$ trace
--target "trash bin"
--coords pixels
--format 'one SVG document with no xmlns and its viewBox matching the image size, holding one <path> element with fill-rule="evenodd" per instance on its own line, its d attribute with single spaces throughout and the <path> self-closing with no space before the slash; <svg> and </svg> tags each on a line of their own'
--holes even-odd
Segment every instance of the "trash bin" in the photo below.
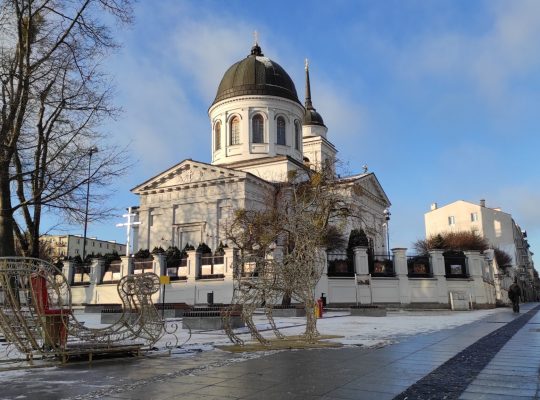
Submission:
<svg viewBox="0 0 540 400">
<path fill-rule="evenodd" d="M 322 301 L 323 307 L 326 307 L 327 304 L 326 301 L 325 293 L 321 293 L 321 297 L 320 297 Z"/>
<path fill-rule="evenodd" d="M 208 292 L 207 295 L 207 302 L 209 306 L 212 306 L 214 303 L 214 293 L 212 292 Z"/>
</svg>

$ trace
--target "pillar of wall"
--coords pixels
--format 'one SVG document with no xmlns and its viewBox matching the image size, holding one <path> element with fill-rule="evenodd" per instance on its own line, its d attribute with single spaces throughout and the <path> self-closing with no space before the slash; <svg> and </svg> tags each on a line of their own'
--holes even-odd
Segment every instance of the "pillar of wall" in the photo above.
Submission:
<svg viewBox="0 0 540 400">
<path fill-rule="evenodd" d="M 121 256 L 121 276 L 123 277 L 129 275 L 133 273 L 133 265 L 132 258 L 130 257 L 125 256 Z"/>
<path fill-rule="evenodd" d="M 360 304 L 369 304 L 373 303 L 373 297 L 371 281 L 371 277 L 369 273 L 368 246 L 358 246 L 353 248 L 356 277 L 355 288 L 358 298 Z"/>
<path fill-rule="evenodd" d="M 199 253 L 195 250 L 189 250 L 188 252 L 187 250 L 188 259 L 187 264 L 188 262 L 188 281 L 194 281 L 196 278 L 200 269 L 200 253 Z"/>
<path fill-rule="evenodd" d="M 70 286 L 73 280 L 74 268 L 74 262 L 70 260 L 64 260 L 63 263 L 62 273 L 66 279 Z"/>
<path fill-rule="evenodd" d="M 411 301 L 411 294 L 408 276 L 408 272 L 406 252 L 407 248 L 395 248 L 392 249 L 394 265 L 395 271 L 399 281 L 399 295 L 401 304 L 409 304 Z"/>
<path fill-rule="evenodd" d="M 467 266 L 469 275 L 472 280 L 471 285 L 471 293 L 473 302 L 479 305 L 486 304 L 488 303 L 487 298 L 485 291 L 484 282 L 482 275 L 483 270 L 484 256 L 478 251 L 463 251 L 467 259 Z"/>
<path fill-rule="evenodd" d="M 355 269 L 357 275 L 369 275 L 368 249 L 367 247 L 363 246 L 358 246 L 353 248 Z"/>
<path fill-rule="evenodd" d="M 101 283 L 101 279 L 103 274 L 105 265 L 103 259 L 94 258 L 91 262 L 90 271 L 90 284 L 93 285 L 97 285 L 97 284 Z"/>
<path fill-rule="evenodd" d="M 152 254 L 153 258 L 153 272 L 159 276 L 167 275 L 166 274 L 166 258 L 164 253 L 162 253 Z"/>
<path fill-rule="evenodd" d="M 224 251 L 225 252 L 224 257 L 224 270 L 225 280 L 231 280 L 233 279 L 234 269 L 234 264 L 237 251 L 237 250 L 231 247 L 229 248 L 225 248 Z"/>
<path fill-rule="evenodd" d="M 433 275 L 437 280 L 437 293 L 438 303 L 443 304 L 449 304 L 449 300 L 448 287 L 445 275 L 446 275 L 444 258 L 443 253 L 445 251 L 438 249 L 434 249 L 429 251 L 431 267 L 432 269 Z"/>
</svg>

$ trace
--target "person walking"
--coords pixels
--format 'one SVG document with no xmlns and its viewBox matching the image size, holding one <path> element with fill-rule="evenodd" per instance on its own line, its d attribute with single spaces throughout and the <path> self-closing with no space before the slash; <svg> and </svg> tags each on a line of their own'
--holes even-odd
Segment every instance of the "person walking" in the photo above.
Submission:
<svg viewBox="0 0 540 400">
<path fill-rule="evenodd" d="M 520 308 L 519 305 L 520 298 L 521 294 L 521 289 L 517 283 L 517 277 L 514 278 L 514 283 L 509 287 L 508 292 L 508 296 L 511 301 L 512 301 L 513 309 L 514 312 L 519 313 Z"/>
</svg>

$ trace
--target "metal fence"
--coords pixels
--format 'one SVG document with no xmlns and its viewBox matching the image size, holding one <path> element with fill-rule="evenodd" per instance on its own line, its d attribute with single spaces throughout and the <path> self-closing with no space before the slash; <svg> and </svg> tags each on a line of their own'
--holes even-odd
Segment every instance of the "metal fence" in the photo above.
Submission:
<svg viewBox="0 0 540 400">
<path fill-rule="evenodd" d="M 392 277 L 396 275 L 395 272 L 393 257 L 392 255 L 384 254 L 369 254 L 368 260 L 369 264 L 369 270 L 370 274 L 374 277 Z"/>
<path fill-rule="evenodd" d="M 445 272 L 447 278 L 468 278 L 467 268 L 467 264 L 466 257 L 464 253 L 460 251 L 448 251 L 443 253 L 445 265 Z"/>
<path fill-rule="evenodd" d="M 166 266 L 165 264 L 166 271 L 166 275 L 170 277 L 171 280 L 187 280 L 187 256 L 183 256 L 179 258 L 174 258 L 166 260 Z"/>
<path fill-rule="evenodd" d="M 90 264 L 86 263 L 84 264 L 80 264 L 74 265 L 73 277 L 71 284 L 73 286 L 90 285 Z"/>
<path fill-rule="evenodd" d="M 151 259 L 134 259 L 133 264 L 133 273 L 136 274 L 141 274 L 149 272 L 153 272 L 153 258 L 149 258 Z"/>
<path fill-rule="evenodd" d="M 353 257 L 345 253 L 329 253 L 327 256 L 328 270 L 327 275 L 330 277 L 353 277 L 355 274 L 354 261 Z"/>
<path fill-rule="evenodd" d="M 417 255 L 413 256 L 407 256 L 408 277 L 418 278 L 425 277 L 432 277 L 433 275 L 432 267 L 430 261 L 430 257 L 423 255 Z"/>
<path fill-rule="evenodd" d="M 111 284 L 118 283 L 121 278 L 121 268 L 122 264 L 121 260 L 116 260 L 109 263 L 105 265 L 102 276 L 101 283 L 106 284 Z"/>
</svg>

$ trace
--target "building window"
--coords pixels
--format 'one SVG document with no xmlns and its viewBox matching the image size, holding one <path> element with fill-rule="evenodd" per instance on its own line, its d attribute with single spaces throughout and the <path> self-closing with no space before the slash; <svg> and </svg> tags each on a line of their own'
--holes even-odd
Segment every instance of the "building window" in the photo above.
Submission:
<svg viewBox="0 0 540 400">
<path fill-rule="evenodd" d="M 455 217 L 453 216 L 449 216 L 448 219 L 448 224 L 451 226 L 455 225 Z"/>
<path fill-rule="evenodd" d="M 295 123 L 295 139 L 294 137 L 295 143 L 295 149 L 298 150 L 300 149 L 300 126 L 297 120 Z"/>
<path fill-rule="evenodd" d="M 286 130 L 285 119 L 281 116 L 277 118 L 277 144 L 280 145 L 286 145 Z"/>
<path fill-rule="evenodd" d="M 259 113 L 252 118 L 252 142 L 255 143 L 264 143 L 264 120 L 263 118 Z"/>
<path fill-rule="evenodd" d="M 240 125 L 239 118 L 235 117 L 231 120 L 230 125 L 230 143 L 231 145 L 235 145 L 240 144 Z"/>
<path fill-rule="evenodd" d="M 477 222 L 478 220 L 478 214 L 477 212 L 473 212 L 472 214 L 471 212 L 471 222 Z"/>
<path fill-rule="evenodd" d="M 215 125 L 214 131 L 215 149 L 216 151 L 221 149 L 221 123 L 219 120 Z"/>
</svg>

